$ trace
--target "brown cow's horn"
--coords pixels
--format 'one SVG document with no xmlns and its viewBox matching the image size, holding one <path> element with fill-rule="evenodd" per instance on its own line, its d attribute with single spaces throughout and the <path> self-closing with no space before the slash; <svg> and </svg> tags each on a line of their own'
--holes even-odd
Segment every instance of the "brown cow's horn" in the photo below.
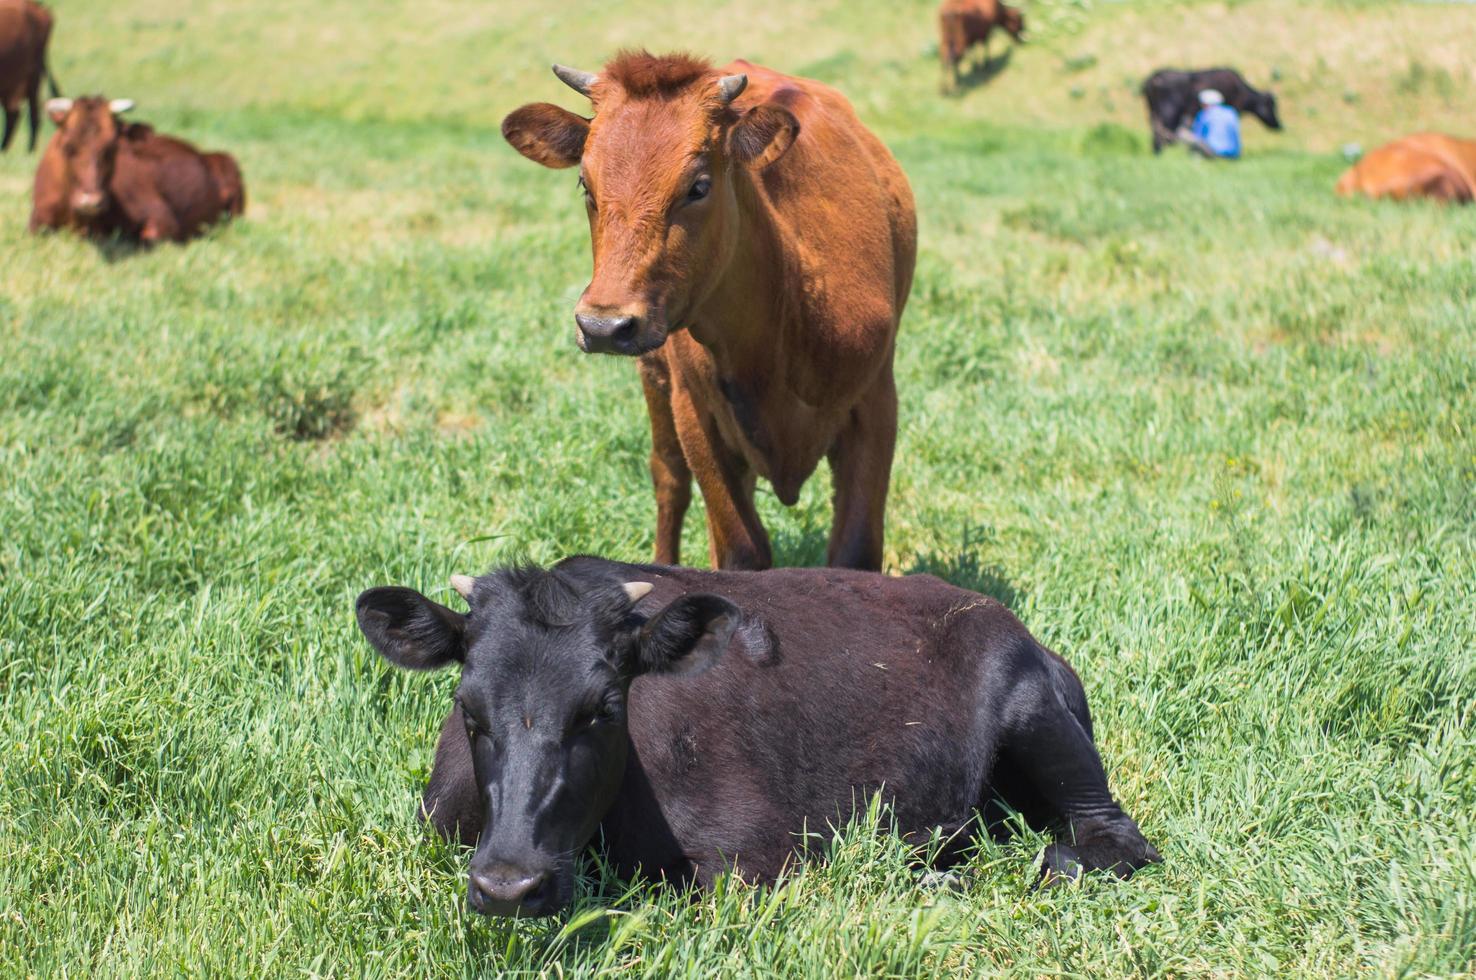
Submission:
<svg viewBox="0 0 1476 980">
<path fill-rule="evenodd" d="M 457 593 L 469 602 L 471 600 L 475 586 L 475 581 L 473 577 L 461 574 L 455 574 L 450 577 L 450 583 Z"/>
<path fill-rule="evenodd" d="M 627 582 L 622 587 L 629 600 L 634 603 L 637 602 L 652 591 L 654 587 L 651 583 L 641 582 Z"/>
<path fill-rule="evenodd" d="M 109 104 L 109 108 L 112 113 L 116 115 L 120 115 L 128 112 L 134 108 L 135 102 L 130 99 L 112 99 Z"/>
<path fill-rule="evenodd" d="M 64 115 L 69 112 L 72 107 L 74 100 L 70 98 L 60 97 L 49 99 L 46 105 L 47 112 L 54 115 Z"/>
<path fill-rule="evenodd" d="M 746 74 L 735 74 L 720 78 L 717 84 L 719 88 L 721 103 L 726 106 L 739 96 L 746 88 L 748 81 Z"/>
<path fill-rule="evenodd" d="M 569 86 L 583 95 L 590 98 L 592 86 L 598 81 L 598 75 L 555 64 L 551 67 L 557 77 Z"/>
</svg>

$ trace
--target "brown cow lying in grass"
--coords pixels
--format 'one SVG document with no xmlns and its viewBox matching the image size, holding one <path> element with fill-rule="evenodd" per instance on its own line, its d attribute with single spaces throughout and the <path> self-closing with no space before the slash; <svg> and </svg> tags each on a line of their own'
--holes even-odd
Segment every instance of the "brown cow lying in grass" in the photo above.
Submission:
<svg viewBox="0 0 1476 980">
<path fill-rule="evenodd" d="M 106 100 L 97 96 L 75 99 L 52 99 L 47 111 L 58 128 L 41 159 L 35 178 L 30 231 L 69 228 L 94 239 L 112 237 L 147 244 L 165 240 L 183 242 L 222 219 L 243 213 L 246 195 L 240 172 L 232 156 L 220 153 L 203 154 L 188 143 L 156 132 L 146 124 L 124 122 L 120 116 L 134 105 L 130 100 Z"/>
<path fill-rule="evenodd" d="M 1476 199 L 1476 141 L 1464 140 L 1437 133 L 1421 133 L 1402 138 L 1369 152 L 1343 175 L 1336 185 L 1336 192 L 1341 196 L 1360 194 L 1374 199 L 1389 198 L 1396 200 L 1427 198 L 1447 203 L 1469 203 Z"/>
<path fill-rule="evenodd" d="M 22 102 L 28 102 L 30 131 L 29 150 L 35 150 L 40 121 L 39 93 L 43 76 L 48 82 L 53 96 L 59 95 L 59 91 L 46 63 L 46 51 L 53 25 L 53 17 L 47 9 L 32 0 L 0 0 L 0 107 L 4 114 L 4 127 L 0 142 L 0 151 L 8 149 L 14 136 Z"/>
</svg>

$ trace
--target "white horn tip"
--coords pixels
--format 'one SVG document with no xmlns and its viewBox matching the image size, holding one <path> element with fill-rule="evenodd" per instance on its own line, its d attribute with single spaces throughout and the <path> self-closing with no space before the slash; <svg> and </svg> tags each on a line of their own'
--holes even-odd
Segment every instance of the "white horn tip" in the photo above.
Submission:
<svg viewBox="0 0 1476 980">
<path fill-rule="evenodd" d="M 627 597 L 632 603 L 637 602 L 652 591 L 654 587 L 651 583 L 643 582 L 628 582 L 623 585 L 623 589 Z"/>
<path fill-rule="evenodd" d="M 455 591 L 469 602 L 475 589 L 475 579 L 471 576 L 460 574 L 455 574 L 450 577 L 450 583 Z"/>
<path fill-rule="evenodd" d="M 46 106 L 47 111 L 53 113 L 64 113 L 69 111 L 74 101 L 70 98 L 60 97 L 56 97 L 47 101 Z"/>
<path fill-rule="evenodd" d="M 123 114 L 133 109 L 135 105 L 134 100 L 128 99 L 114 99 L 109 104 L 110 111 L 115 114 Z"/>
</svg>

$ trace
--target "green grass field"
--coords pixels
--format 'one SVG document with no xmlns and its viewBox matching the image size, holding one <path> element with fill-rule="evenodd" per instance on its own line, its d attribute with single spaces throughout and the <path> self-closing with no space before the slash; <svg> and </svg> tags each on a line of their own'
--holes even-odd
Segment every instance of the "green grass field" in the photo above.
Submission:
<svg viewBox="0 0 1476 980">
<path fill-rule="evenodd" d="M 125 255 L 24 232 L 33 157 L 12 150 L 0 168 L 0 975 L 492 975 L 503 971 L 720 975 L 1452 975 L 1476 969 L 1476 211 L 1337 201 L 1338 147 L 1433 126 L 1476 137 L 1476 6 L 1425 2 L 1023 3 L 1037 33 L 995 80 L 956 99 L 939 98 L 931 0 L 562 3 L 234 0 L 58 1 L 52 61 L 65 90 L 136 98 L 139 118 L 240 157 L 251 198 L 246 219 L 188 247 Z M 750 58 L 841 85 L 902 161 L 919 199 L 922 251 L 897 356 L 902 419 L 885 551 L 890 572 L 926 570 L 999 597 L 1084 676 L 1113 788 L 1167 860 L 1128 883 L 1031 892 L 1038 837 L 979 850 L 960 893 L 921 887 L 895 839 L 850 827 L 822 863 L 769 890 L 730 886 L 701 897 L 610 880 L 593 862 L 570 916 L 516 925 L 482 920 L 463 908 L 465 855 L 420 830 L 412 816 L 454 677 L 402 675 L 380 662 L 354 628 L 352 598 L 369 584 L 404 583 L 444 596 L 448 573 L 581 551 L 644 560 L 654 530 L 645 413 L 632 363 L 578 354 L 569 317 L 590 262 L 574 177 L 527 164 L 496 133 L 501 115 L 524 100 L 579 104 L 546 70 L 552 59 L 592 68 L 622 43 Z M 1247 125 L 1248 160 L 1232 167 L 1149 153 L 1136 82 L 1157 65 L 1232 62 L 1283 94 L 1284 135 Z M 823 468 L 793 510 L 762 499 L 781 564 L 820 563 L 831 511 Z M 706 559 L 702 511 L 693 506 L 685 554 Z"/>
</svg>

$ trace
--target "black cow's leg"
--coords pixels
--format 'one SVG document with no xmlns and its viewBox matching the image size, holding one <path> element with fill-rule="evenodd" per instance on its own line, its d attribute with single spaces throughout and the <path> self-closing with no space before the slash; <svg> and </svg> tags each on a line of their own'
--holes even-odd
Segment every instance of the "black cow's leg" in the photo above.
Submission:
<svg viewBox="0 0 1476 980">
<path fill-rule="evenodd" d="M 12 140 L 19 114 L 19 110 L 6 107 L 5 112 L 3 138 L 0 138 L 0 153 L 8 149 Z"/>
<path fill-rule="evenodd" d="M 1065 668 L 1047 670 L 1029 707 L 1023 710 L 1006 732 L 1001 760 L 1028 782 L 1045 811 L 1042 815 L 1055 831 L 1056 842 L 1047 848 L 1041 872 L 1043 882 L 1077 878 L 1083 871 L 1104 870 L 1124 879 L 1143 866 L 1162 859 L 1111 795 L 1103 768 L 1090 733 L 1079 683 Z M 1078 711 L 1066 707 L 1075 703 Z"/>
</svg>

